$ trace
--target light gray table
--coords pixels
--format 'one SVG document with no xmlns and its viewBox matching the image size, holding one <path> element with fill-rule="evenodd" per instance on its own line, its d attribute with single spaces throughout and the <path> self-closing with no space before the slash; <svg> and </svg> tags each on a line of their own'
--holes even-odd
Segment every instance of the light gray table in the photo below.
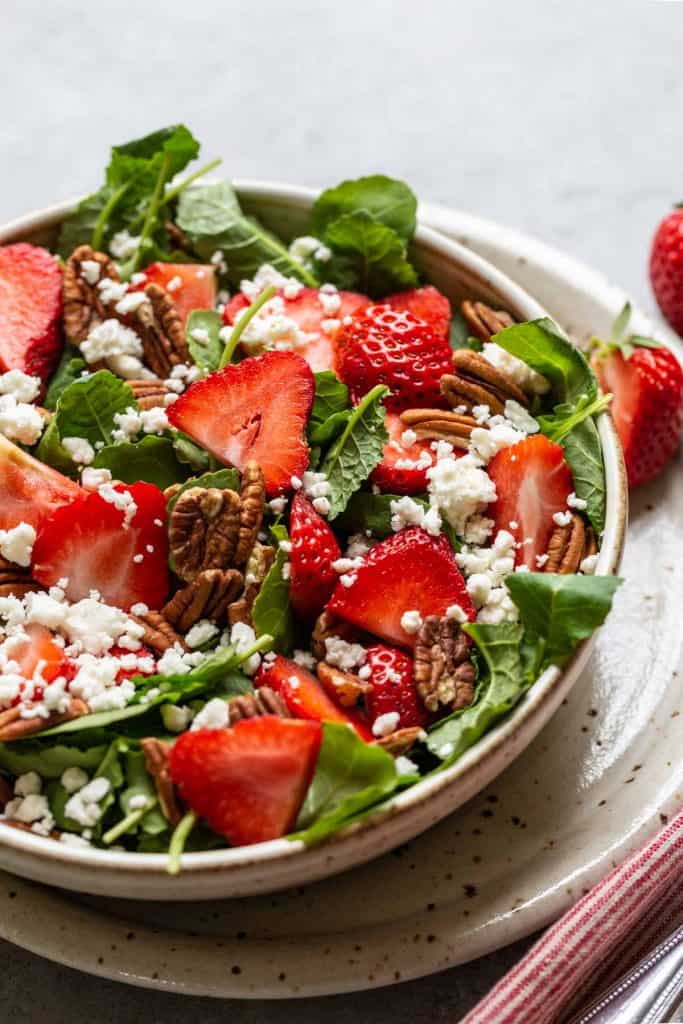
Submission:
<svg viewBox="0 0 683 1024">
<path fill-rule="evenodd" d="M 0 221 L 98 185 L 108 146 L 182 119 L 204 143 L 204 157 L 224 156 L 224 173 L 322 185 L 378 169 L 408 180 L 422 198 L 461 207 L 520 227 L 603 269 L 652 311 L 646 273 L 649 242 L 656 223 L 672 202 L 683 199 L 683 73 L 683 5 L 675 0 L 573 0 L 434 0 L 417 4 L 408 0 L 261 0 L 250 5 L 223 0 L 165 1 L 2 0 L 0 7 Z M 394 1024 L 454 1022 L 523 951 L 524 942 L 474 964 L 432 978 L 373 993 L 293 1003 L 215 1003 L 135 990 L 81 976 L 0 943 L 3 1019 L 43 1024 L 85 1020 L 123 1022 L 190 1018 L 200 1024 L 229 1018 L 237 1024 L 388 1022 Z"/>
</svg>

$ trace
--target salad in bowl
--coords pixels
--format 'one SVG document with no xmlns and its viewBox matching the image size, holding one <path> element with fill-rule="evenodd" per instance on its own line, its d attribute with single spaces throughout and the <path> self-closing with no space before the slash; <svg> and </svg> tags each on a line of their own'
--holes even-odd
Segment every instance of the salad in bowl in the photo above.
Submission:
<svg viewBox="0 0 683 1024">
<path fill-rule="evenodd" d="M 309 208 L 307 229 L 281 236 L 243 210 L 231 184 L 183 171 L 199 150 L 187 128 L 176 126 L 113 149 L 103 185 L 66 215 L 51 249 L 18 239 L 0 249 L 0 844 L 16 829 L 78 849 L 166 856 L 169 871 L 178 872 L 182 853 L 251 846 L 285 838 L 310 847 L 377 814 L 405 791 L 441 776 L 515 709 L 541 677 L 560 672 L 606 617 L 619 579 L 597 572 L 609 497 L 598 423 L 609 403 L 584 356 L 547 317 L 519 323 L 514 311 L 483 303 L 475 289 L 454 304 L 415 260 L 416 198 L 404 183 L 374 174 L 321 192 Z"/>
</svg>

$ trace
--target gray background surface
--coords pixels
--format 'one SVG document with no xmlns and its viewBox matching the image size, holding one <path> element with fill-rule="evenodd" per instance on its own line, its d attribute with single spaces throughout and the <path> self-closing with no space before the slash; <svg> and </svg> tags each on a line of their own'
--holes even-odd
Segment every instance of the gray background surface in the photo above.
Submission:
<svg viewBox="0 0 683 1024">
<path fill-rule="evenodd" d="M 603 269 L 652 312 L 646 270 L 649 242 L 656 223 L 673 201 L 683 200 L 683 4 L 674 0 L 617 0 L 558 2 L 554 0 L 344 0 L 256 0 L 248 5 L 225 0 L 125 0 L 85 3 L 69 0 L 0 0 L 0 221 L 97 186 L 108 146 L 177 120 L 186 121 L 203 142 L 203 157 L 223 156 L 225 174 L 322 185 L 378 169 L 407 179 L 424 200 L 443 202 L 518 226 Z M 136 990 L 82 976 L 0 943 L 1 1020 L 51 1024 L 69 1021 L 155 1022 L 190 1019 L 199 1024 L 229 1019 L 237 1024 L 344 1024 L 357 1021 L 399 1024 L 455 1022 L 522 953 L 525 942 L 464 968 L 378 992 L 291 1003 L 216 1003 Z"/>
</svg>

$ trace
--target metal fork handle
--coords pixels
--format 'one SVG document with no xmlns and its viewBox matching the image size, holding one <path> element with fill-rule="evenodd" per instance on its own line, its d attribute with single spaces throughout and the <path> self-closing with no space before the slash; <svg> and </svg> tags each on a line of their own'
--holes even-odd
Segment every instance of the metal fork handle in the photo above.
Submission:
<svg viewBox="0 0 683 1024">
<path fill-rule="evenodd" d="M 670 1018 L 668 1014 L 678 1006 L 683 992 L 683 924 L 631 969 L 609 989 L 595 1000 L 591 1005 L 571 1020 L 570 1024 L 660 1024 Z"/>
</svg>

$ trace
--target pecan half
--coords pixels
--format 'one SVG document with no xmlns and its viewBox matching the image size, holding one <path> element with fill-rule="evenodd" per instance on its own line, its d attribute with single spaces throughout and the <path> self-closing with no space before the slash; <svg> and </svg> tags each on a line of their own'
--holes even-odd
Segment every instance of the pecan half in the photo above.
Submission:
<svg viewBox="0 0 683 1024">
<path fill-rule="evenodd" d="M 141 410 L 147 410 L 160 407 L 165 408 L 167 399 L 171 391 L 160 378 L 151 378 L 149 379 L 129 379 L 126 382 L 131 389 Z"/>
<path fill-rule="evenodd" d="M 256 541 L 262 523 L 265 498 L 265 486 L 263 473 L 258 463 L 254 460 L 248 460 L 242 472 L 240 501 L 239 532 L 237 545 L 233 558 L 235 566 L 241 568 L 247 561 Z"/>
<path fill-rule="evenodd" d="M 207 569 L 199 573 L 194 580 L 176 593 L 162 610 L 162 614 L 177 631 L 184 634 L 203 618 L 218 621 L 225 617 L 228 606 L 243 586 L 243 576 L 237 569 Z"/>
<path fill-rule="evenodd" d="M 503 414 L 506 400 L 511 399 L 526 407 L 529 403 L 527 397 L 509 375 L 505 374 L 491 364 L 484 356 L 479 353 L 464 349 L 453 352 L 453 361 L 456 373 L 444 375 L 441 379 L 441 390 L 449 403 L 454 408 L 464 405 L 469 412 L 476 405 L 488 405 L 492 414 Z"/>
<path fill-rule="evenodd" d="M 381 738 L 376 741 L 378 746 L 380 746 L 395 757 L 406 754 L 420 737 L 424 735 L 424 730 L 420 727 L 408 727 L 399 729 L 387 736 Z"/>
<path fill-rule="evenodd" d="M 326 650 L 325 639 L 333 637 L 338 637 L 350 643 L 358 641 L 362 635 L 358 628 L 329 612 L 325 611 L 317 619 L 311 636 L 311 649 L 317 660 L 324 660 L 326 656 Z"/>
<path fill-rule="evenodd" d="M 227 489 L 191 487 L 183 491 L 178 498 L 171 513 L 168 530 L 170 547 L 176 573 L 186 582 L 190 582 L 203 570 L 213 568 L 224 568 L 231 564 L 238 541 L 240 518 L 240 499 L 236 493 Z"/>
<path fill-rule="evenodd" d="M 323 684 L 331 688 L 336 695 L 337 702 L 345 707 L 354 707 L 372 690 L 372 686 L 367 682 L 360 680 L 358 676 L 341 670 L 321 660 L 316 667 L 317 676 Z"/>
<path fill-rule="evenodd" d="M 490 341 L 492 336 L 504 329 L 513 325 L 515 321 L 507 311 L 501 310 L 495 311 L 483 303 L 466 300 L 461 303 L 461 312 L 473 335 L 484 342 Z"/>
<path fill-rule="evenodd" d="M 145 632 L 141 638 L 142 643 L 160 655 L 164 653 L 176 644 L 179 644 L 181 648 L 186 649 L 183 639 L 174 629 L 162 612 L 150 610 L 142 615 L 128 613 L 129 618 L 144 627 Z"/>
<path fill-rule="evenodd" d="M 81 245 L 75 249 L 66 262 L 63 274 L 63 319 L 66 336 L 72 342 L 77 345 L 86 339 L 91 329 L 112 315 L 102 301 L 97 283 L 106 278 L 119 282 L 119 276 L 114 263 L 106 254 L 94 251 L 90 245 Z M 92 285 L 84 275 L 83 262 L 96 263 L 100 267 L 99 275 Z"/>
<path fill-rule="evenodd" d="M 144 288 L 148 301 L 140 304 L 130 317 L 132 325 L 141 338 L 143 350 L 144 361 L 157 376 L 163 379 L 168 378 L 174 366 L 191 362 L 182 319 L 172 299 L 163 288 L 156 284 L 149 284 Z"/>
<path fill-rule="evenodd" d="M 246 583 L 243 595 L 229 606 L 227 610 L 227 616 L 230 626 L 240 621 L 253 626 L 252 613 L 254 602 L 269 571 L 275 560 L 275 549 L 271 546 L 263 545 L 257 541 L 254 545 L 244 570 Z"/>
<path fill-rule="evenodd" d="M 470 658 L 470 642 L 455 620 L 436 616 L 427 616 L 418 633 L 414 653 L 414 674 L 417 691 L 426 709 L 433 712 L 441 706 L 454 711 L 471 704 L 474 693 L 475 670 Z"/>
<path fill-rule="evenodd" d="M 7 742 L 20 739 L 49 728 L 80 717 L 89 713 L 89 708 L 82 700 L 73 698 L 67 711 L 61 713 L 53 712 L 47 717 L 38 716 L 27 718 L 21 718 L 21 708 L 16 706 L 0 713 L 0 742 Z"/>
<path fill-rule="evenodd" d="M 259 688 L 255 693 L 242 695 L 232 698 L 228 703 L 230 725 L 243 719 L 273 715 L 283 718 L 291 717 L 283 698 L 269 687 L 264 686 Z"/>
<path fill-rule="evenodd" d="M 21 599 L 29 592 L 43 590 L 42 586 L 32 578 L 30 569 L 21 567 L 0 557 L 0 597 L 12 596 Z"/>
<path fill-rule="evenodd" d="M 466 449 L 473 429 L 478 425 L 473 417 L 458 414 L 454 412 L 435 409 L 411 409 L 403 411 L 400 417 L 402 422 L 413 430 L 419 439 L 428 439 L 449 441 L 454 447 Z"/>
<path fill-rule="evenodd" d="M 153 737 L 141 739 L 140 745 L 145 758 L 145 762 L 148 773 L 153 778 L 156 792 L 160 807 L 165 818 L 172 825 L 176 825 L 181 819 L 182 815 L 177 794 L 169 771 L 168 760 L 169 744 Z"/>
<path fill-rule="evenodd" d="M 597 552 L 597 541 L 592 527 L 588 527 L 583 519 L 578 513 L 574 511 L 570 522 L 564 526 L 556 525 L 550 538 L 547 552 L 548 556 L 542 570 L 547 573 L 572 574 L 577 572 L 584 558 Z"/>
<path fill-rule="evenodd" d="M 182 488 L 182 484 L 178 483 L 173 483 L 163 490 L 163 494 L 167 504 L 169 504 L 178 494 Z"/>
</svg>

